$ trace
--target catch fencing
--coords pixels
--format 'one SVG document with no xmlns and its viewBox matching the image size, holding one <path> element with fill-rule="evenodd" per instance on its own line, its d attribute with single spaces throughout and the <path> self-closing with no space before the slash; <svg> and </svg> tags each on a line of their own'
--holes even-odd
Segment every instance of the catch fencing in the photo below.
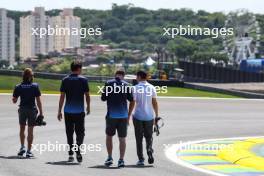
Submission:
<svg viewBox="0 0 264 176">
<path fill-rule="evenodd" d="M 233 83 L 254 82 L 264 82 L 264 73 L 256 73 L 241 71 L 237 69 L 235 69 L 207 64 L 196 63 L 185 61 L 179 61 L 179 67 L 184 70 L 185 81 L 192 82 L 206 82 L 227 83 Z"/>
</svg>

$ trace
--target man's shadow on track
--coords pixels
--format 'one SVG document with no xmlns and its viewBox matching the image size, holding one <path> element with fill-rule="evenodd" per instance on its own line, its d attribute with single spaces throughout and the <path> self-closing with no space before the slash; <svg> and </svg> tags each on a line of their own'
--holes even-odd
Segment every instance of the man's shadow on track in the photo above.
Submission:
<svg viewBox="0 0 264 176">
<path fill-rule="evenodd" d="M 138 166 L 136 165 L 127 165 L 124 167 L 129 168 L 140 168 L 138 169 L 143 168 L 155 168 L 155 166 L 151 165 Z"/>
<path fill-rule="evenodd" d="M 20 157 L 16 155 L 12 156 L 6 156 L 0 155 L 0 159 L 16 159 L 20 160 L 21 159 L 35 159 L 33 158 Z"/>
<path fill-rule="evenodd" d="M 79 163 L 64 161 L 58 161 L 56 162 L 46 162 L 46 164 L 53 165 L 69 166 L 76 165 L 81 165 Z"/>
<path fill-rule="evenodd" d="M 95 165 L 97 166 L 92 166 L 87 168 L 98 169 L 123 169 L 121 168 L 116 167 L 118 166 L 110 166 L 110 167 L 103 165 Z M 137 169 L 144 168 L 154 168 L 154 166 L 152 165 L 139 166 L 135 165 L 127 165 L 123 168 L 137 168 Z"/>
</svg>

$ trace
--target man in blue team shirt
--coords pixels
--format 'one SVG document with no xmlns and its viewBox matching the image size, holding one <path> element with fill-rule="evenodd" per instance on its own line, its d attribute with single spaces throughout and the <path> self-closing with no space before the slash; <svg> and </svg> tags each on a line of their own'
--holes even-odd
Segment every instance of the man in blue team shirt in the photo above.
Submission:
<svg viewBox="0 0 264 176">
<path fill-rule="evenodd" d="M 21 148 L 20 149 L 17 156 L 22 157 L 26 152 L 26 157 L 32 157 L 34 156 L 31 150 L 32 145 L 33 141 L 33 131 L 34 127 L 36 124 L 36 120 L 38 112 L 39 110 L 39 115 L 43 116 L 41 97 L 41 93 L 39 87 L 37 83 L 33 83 L 33 73 L 31 69 L 27 68 L 24 70 L 22 83 L 17 85 L 14 90 L 13 95 L 13 100 L 12 98 L 13 103 L 17 103 L 19 96 L 20 98 L 20 103 L 18 113 L 19 113 L 20 135 Z M 27 136 L 28 143 L 27 152 L 24 144 L 25 142 L 25 130 L 26 124 L 28 127 L 28 138 Z M 37 108 L 35 102 L 35 100 L 37 103 Z"/>
<path fill-rule="evenodd" d="M 58 119 L 60 122 L 62 118 L 62 109 L 66 95 L 66 102 L 64 108 L 65 125 L 66 129 L 67 141 L 70 147 L 69 152 L 69 157 L 68 161 L 73 163 L 74 159 L 73 155 L 74 153 L 74 148 L 76 148 L 74 144 L 73 135 L 75 131 L 76 135 L 76 142 L 77 146 L 76 157 L 78 162 L 81 163 L 82 161 L 82 156 L 80 150 L 80 148 L 83 143 L 84 138 L 85 134 L 85 118 L 84 99 L 84 95 L 85 97 L 87 106 L 86 111 L 88 115 L 90 112 L 90 99 L 88 81 L 85 77 L 80 75 L 82 70 L 82 64 L 78 61 L 74 61 L 71 65 L 71 69 L 72 73 L 63 79 L 61 85 L 60 91 L 61 93 L 59 102 Z"/>
<path fill-rule="evenodd" d="M 132 109 L 133 97 L 129 87 L 128 83 L 124 81 L 125 71 L 117 71 L 115 75 L 115 79 L 107 81 L 101 96 L 102 101 L 107 101 L 106 127 L 106 144 L 107 148 L 108 156 L 107 160 L 105 161 L 105 165 L 108 166 L 112 165 L 113 163 L 112 153 L 113 145 L 112 139 L 116 132 L 117 131 L 119 139 L 120 147 L 120 157 L 118 163 L 118 167 L 125 167 L 124 158 L 126 146 L 127 127 L 129 122 L 129 118 L 132 113 Z M 129 109 L 128 111 L 127 104 L 127 100 L 130 101 Z"/>
</svg>

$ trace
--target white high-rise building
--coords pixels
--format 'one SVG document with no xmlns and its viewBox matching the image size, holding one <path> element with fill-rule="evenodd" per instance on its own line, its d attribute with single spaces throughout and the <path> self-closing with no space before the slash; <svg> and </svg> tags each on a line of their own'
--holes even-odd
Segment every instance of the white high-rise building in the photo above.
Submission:
<svg viewBox="0 0 264 176">
<path fill-rule="evenodd" d="M 15 23 L 12 19 L 7 17 L 7 13 L 5 9 L 0 9 L 0 60 L 4 60 L 7 61 L 12 65 L 14 64 L 15 60 Z"/>
<path fill-rule="evenodd" d="M 25 17 L 21 17 L 20 20 L 20 57 L 24 60 L 28 58 L 33 58 L 40 54 L 42 55 L 46 55 L 50 52 L 53 51 L 53 37 L 47 35 L 41 36 L 34 33 L 34 30 L 41 29 L 45 29 L 51 24 L 51 20 L 50 17 L 46 16 L 45 13 L 45 9 L 42 7 L 36 7 L 34 11 L 29 15 Z"/>
<path fill-rule="evenodd" d="M 78 31 L 78 35 L 74 35 L 70 34 L 69 36 L 69 31 L 71 34 L 72 29 L 80 29 L 81 25 L 81 21 L 80 18 L 73 15 L 73 9 L 66 8 L 68 9 L 63 9 L 63 13 L 62 11 L 59 16 L 52 17 L 52 24 L 55 29 L 64 29 L 65 34 L 61 35 L 54 35 L 54 40 L 53 42 L 54 46 L 54 50 L 60 52 L 64 49 L 67 48 L 80 47 L 80 35 Z"/>
<path fill-rule="evenodd" d="M 72 35 L 67 32 L 72 29 L 80 29 L 80 25 L 81 21 L 80 18 L 73 15 L 73 9 L 65 9 L 61 12 L 59 16 L 50 17 L 45 15 L 45 9 L 42 7 L 36 7 L 34 11 L 28 16 L 20 18 L 20 56 L 22 59 L 33 58 L 40 54 L 46 55 L 50 52 L 55 51 L 61 52 L 63 49 L 67 48 L 80 47 L 80 34 L 76 35 Z M 36 30 L 43 28 L 47 29 L 52 28 L 58 32 L 58 29 L 62 30 L 58 33 L 51 35 L 45 35 L 41 37 L 38 35 L 31 35 L 34 33 L 32 29 Z M 61 32 L 62 31 L 66 31 L 65 33 Z"/>
</svg>

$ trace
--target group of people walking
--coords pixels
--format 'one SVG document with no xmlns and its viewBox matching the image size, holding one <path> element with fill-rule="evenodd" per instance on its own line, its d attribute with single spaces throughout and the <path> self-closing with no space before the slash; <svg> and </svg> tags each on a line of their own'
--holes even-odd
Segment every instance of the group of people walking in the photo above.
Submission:
<svg viewBox="0 0 264 176">
<path fill-rule="evenodd" d="M 112 152 L 113 148 L 113 136 L 117 133 L 119 140 L 120 157 L 117 163 L 118 167 L 125 167 L 125 163 L 124 159 L 126 148 L 126 144 L 127 130 L 131 120 L 133 121 L 135 134 L 138 160 L 137 165 L 142 167 L 145 163 L 143 151 L 143 137 L 146 141 L 146 149 L 149 165 L 154 163 L 152 143 L 153 143 L 153 127 L 155 124 L 155 119 L 159 116 L 158 111 L 157 94 L 154 86 L 147 82 L 147 73 L 143 71 L 137 72 L 137 85 L 131 86 L 124 80 L 125 76 L 125 72 L 119 69 L 115 74 L 115 78 L 106 82 L 101 94 L 101 100 L 107 102 L 106 125 L 106 144 L 108 156 L 105 162 L 105 166 L 111 166 L 113 162 Z M 83 159 L 80 148 L 83 143 L 85 134 L 85 116 L 90 114 L 90 95 L 89 86 L 87 78 L 81 75 L 82 71 L 82 63 L 74 60 L 71 64 L 71 73 L 63 79 L 61 83 L 59 105 L 57 118 L 60 122 L 64 116 L 67 140 L 69 147 L 68 155 L 69 153 L 68 162 L 74 162 L 74 151 L 76 154 L 76 159 L 80 164 Z M 33 131 L 36 121 L 37 115 L 43 116 L 41 96 L 41 92 L 37 83 L 33 83 L 33 74 L 32 69 L 28 68 L 24 70 L 22 82 L 15 87 L 13 94 L 13 103 L 17 103 L 19 97 L 20 103 L 18 112 L 19 116 L 20 132 L 20 137 L 21 147 L 17 156 L 35 157 L 31 151 L 33 140 Z M 25 132 L 26 126 L 28 126 L 27 147 L 25 147 Z M 76 142 L 74 142 L 74 132 L 76 135 Z M 73 150 L 75 144 L 78 150 Z"/>
</svg>

